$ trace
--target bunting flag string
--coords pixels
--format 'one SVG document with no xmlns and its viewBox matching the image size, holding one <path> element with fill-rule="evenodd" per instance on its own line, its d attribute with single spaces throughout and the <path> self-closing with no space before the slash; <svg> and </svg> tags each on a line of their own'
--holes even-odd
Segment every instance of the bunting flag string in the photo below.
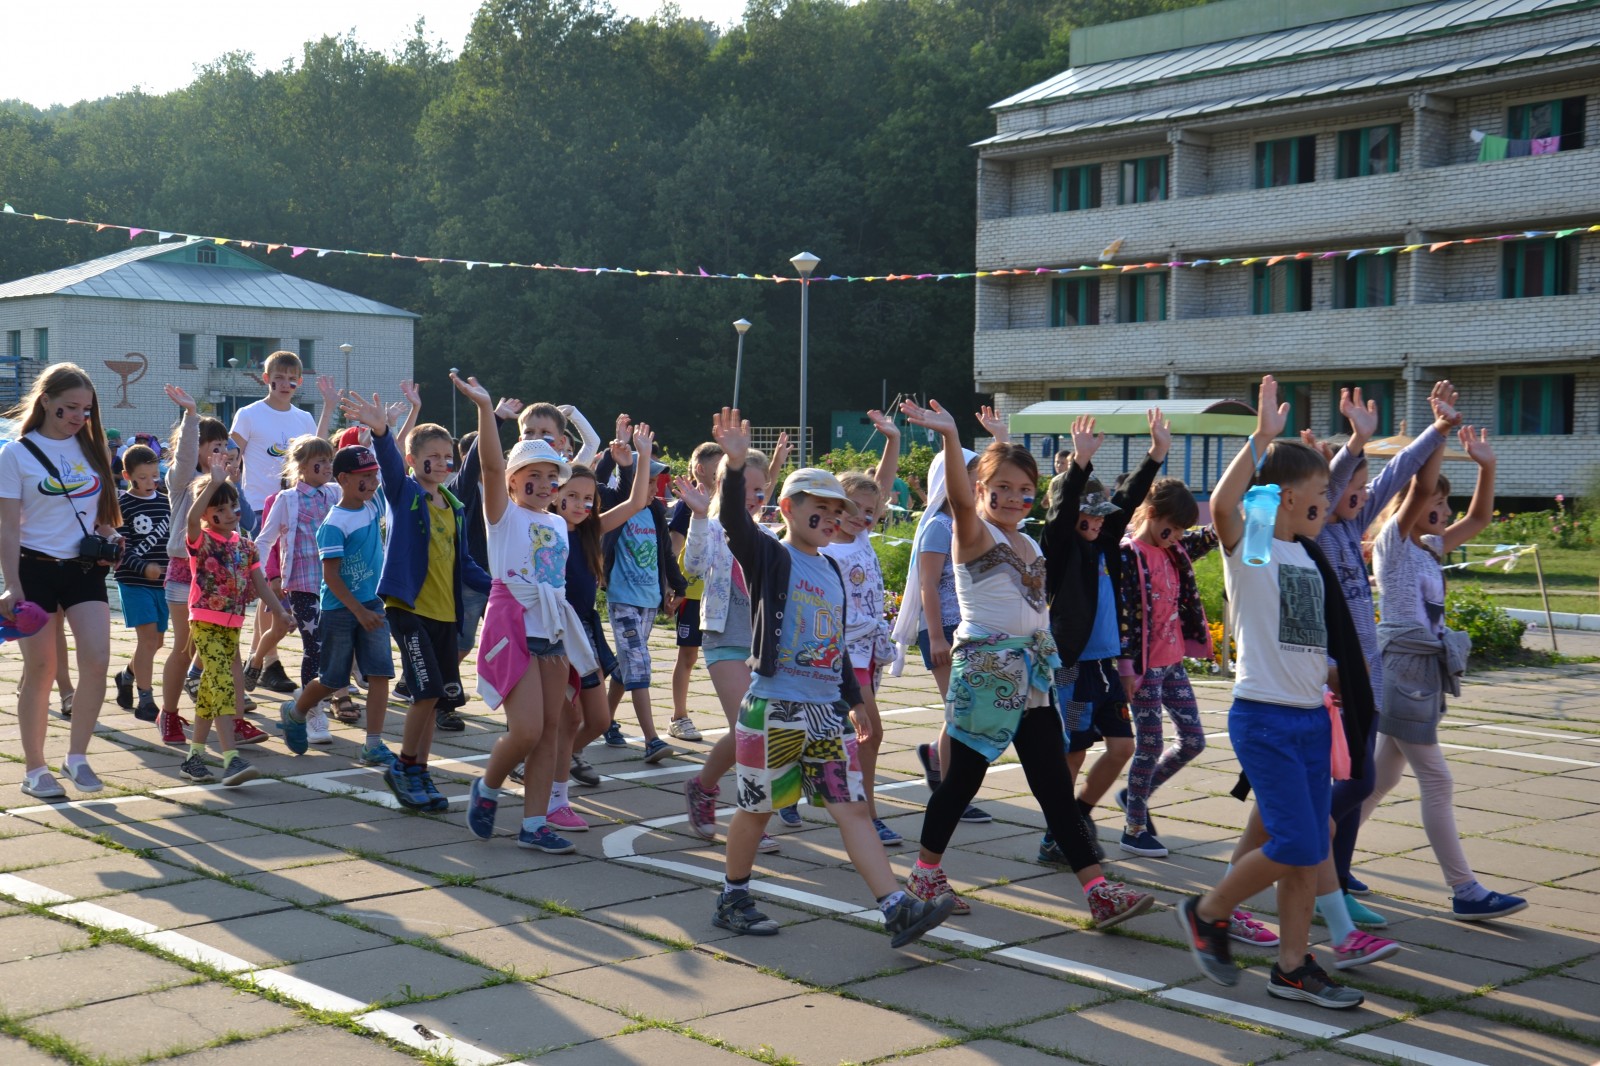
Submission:
<svg viewBox="0 0 1600 1066">
<path fill-rule="evenodd" d="M 1457 246 L 1547 238 L 1560 239 L 1600 233 L 1600 223 L 1552 230 L 1530 230 L 1421 243 L 1332 250 L 1230 255 L 1213 258 L 1159 259 L 1139 262 L 1117 263 L 1102 261 L 1121 252 L 1122 240 L 1113 241 L 1095 263 L 1075 266 L 1003 268 L 952 272 L 923 271 L 877 275 L 816 275 L 811 282 L 873 282 L 950 281 L 999 277 L 1058 277 L 1103 272 L 1120 273 L 1233 266 L 1276 265 L 1287 260 L 1329 259 L 1439 252 Z M 0 216 L 18 219 L 125 232 L 130 240 L 149 234 L 159 242 L 176 239 L 261 250 L 270 256 L 286 249 L 293 260 L 312 252 L 319 258 L 335 255 L 466 268 L 513 269 L 582 274 L 784 283 L 799 283 L 802 278 L 777 274 L 712 272 L 699 265 L 694 270 L 562 265 L 557 263 L 497 261 L 330 248 L 168 231 L 150 227 L 97 222 L 19 211 L 8 202 L 0 205 Z"/>
<path fill-rule="evenodd" d="M 1503 571 L 1510 572 L 1515 566 L 1517 559 L 1537 551 L 1537 545 L 1507 545 L 1503 544 L 1494 546 L 1492 556 L 1486 559 L 1468 560 L 1443 566 L 1441 570 L 1454 570 L 1463 569 L 1473 566 L 1482 566 L 1487 567 L 1500 566 Z"/>
</svg>

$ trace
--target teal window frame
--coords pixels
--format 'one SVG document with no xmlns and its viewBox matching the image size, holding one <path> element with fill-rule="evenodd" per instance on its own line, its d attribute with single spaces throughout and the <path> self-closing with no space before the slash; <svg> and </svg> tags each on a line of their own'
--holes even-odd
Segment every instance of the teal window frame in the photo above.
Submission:
<svg viewBox="0 0 1600 1066">
<path fill-rule="evenodd" d="M 1165 385 L 1118 385 L 1115 391 L 1116 400 L 1125 402 L 1156 401 L 1165 400 L 1167 391 Z"/>
<path fill-rule="evenodd" d="M 1251 269 L 1251 315 L 1306 312 L 1311 309 L 1311 265 L 1309 260 L 1296 260 L 1271 266 L 1264 263 L 1252 264 Z M 1274 300 L 1274 293 L 1278 287 L 1274 279 L 1281 276 L 1284 280 L 1282 288 L 1283 296 L 1281 303 Z"/>
<path fill-rule="evenodd" d="M 310 372 L 314 366 L 315 348 L 315 340 L 308 338 L 299 338 L 298 343 L 298 354 L 301 361 L 303 371 Z"/>
<path fill-rule="evenodd" d="M 1576 243 L 1552 238 L 1506 242 L 1502 251 L 1502 298 L 1511 299 L 1551 296 L 1572 295 L 1576 292 Z"/>
<path fill-rule="evenodd" d="M 179 333 L 178 338 L 178 365 L 183 368 L 191 368 L 196 366 L 196 354 L 195 349 L 196 335 L 191 333 Z"/>
<path fill-rule="evenodd" d="M 43 364 L 49 362 L 49 331 L 46 326 L 34 329 L 36 345 L 36 360 Z"/>
<path fill-rule="evenodd" d="M 1315 160 L 1316 152 L 1315 135 L 1309 135 L 1255 142 L 1255 188 L 1260 189 L 1280 187 L 1315 182 Z"/>
<path fill-rule="evenodd" d="M 1395 305 L 1395 259 L 1391 256 L 1374 256 L 1368 255 L 1342 261 L 1337 266 L 1334 304 L 1337 309 L 1363 308 Z M 1376 302 L 1372 298 L 1374 285 L 1381 286 L 1381 292 Z"/>
<path fill-rule="evenodd" d="M 1072 278 L 1056 278 L 1051 281 L 1051 312 L 1050 323 L 1052 327 L 1079 327 L 1099 324 L 1099 309 L 1100 303 L 1099 278 L 1076 279 Z"/>
<path fill-rule="evenodd" d="M 220 369 L 228 369 L 227 359 L 231 357 L 238 359 L 238 369 L 259 368 L 263 367 L 268 354 L 277 347 L 277 340 L 273 338 L 260 338 L 233 336 L 218 336 L 216 346 L 216 366 Z"/>
<path fill-rule="evenodd" d="M 1121 161 L 1118 166 L 1118 205 L 1163 201 L 1168 198 L 1168 162 L 1166 154 Z M 1157 187 L 1154 195 L 1149 195 L 1153 177 Z"/>
<path fill-rule="evenodd" d="M 1052 208 L 1054 212 L 1067 212 L 1099 208 L 1101 204 L 1101 166 L 1096 164 L 1055 168 L 1053 175 L 1053 195 Z"/>
<path fill-rule="evenodd" d="M 1395 173 L 1399 170 L 1400 127 L 1397 123 L 1338 131 L 1337 137 L 1337 156 L 1335 176 L 1340 179 Z M 1374 140 L 1381 134 L 1386 145 L 1381 169 L 1374 169 Z"/>
<path fill-rule="evenodd" d="M 1507 138 L 1515 140 L 1527 140 L 1556 136 L 1561 136 L 1560 152 L 1584 148 L 1587 102 L 1583 95 L 1533 102 L 1510 106 L 1507 111 Z"/>
<path fill-rule="evenodd" d="M 1123 276 L 1118 279 L 1118 297 L 1117 314 L 1119 323 L 1136 323 L 1164 321 L 1167 316 L 1169 277 L 1167 271 Z M 1151 288 L 1155 289 L 1154 309 L 1152 307 Z"/>
<path fill-rule="evenodd" d="M 1311 426 L 1312 383 L 1308 381 L 1279 381 L 1279 399 L 1281 403 L 1288 403 L 1290 408 L 1287 420 L 1281 437 L 1292 438 Z M 1258 408 L 1260 403 L 1260 381 L 1251 384 L 1251 405 Z"/>
<path fill-rule="evenodd" d="M 1060 386 L 1047 388 L 1047 400 L 1055 402 L 1085 402 L 1091 399 L 1089 386 Z"/>
<path fill-rule="evenodd" d="M 8 330 L 7 337 L 7 355 L 10 360 L 20 361 L 22 356 L 22 330 Z"/>
<path fill-rule="evenodd" d="M 1577 377 L 1573 374 L 1521 374 L 1500 376 L 1497 386 L 1498 434 L 1502 436 L 1528 436 L 1569 435 L 1574 432 L 1574 403 Z"/>
<path fill-rule="evenodd" d="M 1356 380 L 1336 381 L 1330 390 L 1330 407 L 1329 434 L 1340 434 L 1348 431 L 1348 424 L 1339 410 L 1341 389 L 1361 388 L 1364 400 L 1376 400 L 1378 407 L 1378 426 L 1376 433 L 1380 436 L 1390 436 L 1395 432 L 1394 425 L 1395 382 L 1391 379 Z"/>
</svg>

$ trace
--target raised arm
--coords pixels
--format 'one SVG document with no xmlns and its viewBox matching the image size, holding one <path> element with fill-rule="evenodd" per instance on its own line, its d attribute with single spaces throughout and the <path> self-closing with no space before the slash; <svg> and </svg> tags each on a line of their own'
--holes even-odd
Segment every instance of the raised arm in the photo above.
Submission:
<svg viewBox="0 0 1600 1066">
<path fill-rule="evenodd" d="M 776 500 L 779 487 L 793 447 L 786 431 L 780 433 L 768 466 L 766 476 L 766 500 Z"/>
<path fill-rule="evenodd" d="M 169 499 L 187 491 L 195 476 L 199 452 L 199 419 L 196 402 L 181 388 L 168 384 L 165 388 L 166 395 L 181 409 L 181 421 L 176 451 L 168 468 L 167 483 Z"/>
<path fill-rule="evenodd" d="M 977 514 L 974 489 L 966 469 L 966 459 L 960 442 L 956 419 L 935 400 L 930 400 L 930 407 L 924 408 L 911 401 L 902 402 L 902 411 L 912 423 L 932 430 L 941 435 L 945 462 L 945 487 L 956 532 L 952 555 L 957 563 L 972 561 L 988 548 L 988 534 Z"/>
<path fill-rule="evenodd" d="M 897 476 L 901 436 L 898 426 L 881 411 L 871 410 L 867 415 L 876 430 L 884 436 L 885 440 L 883 455 L 877 467 L 876 479 L 882 500 L 888 501 L 893 499 L 893 487 Z"/>
<path fill-rule="evenodd" d="M 1439 447 L 1427 456 L 1416 473 L 1412 489 L 1396 517 L 1399 536 L 1408 537 L 1430 505 L 1436 490 L 1445 450 Z M 1430 396 L 1430 402 L 1436 414 L 1436 424 L 1449 423 L 1453 426 L 1459 425 L 1461 418 L 1445 400 Z"/>
<path fill-rule="evenodd" d="M 631 427 L 633 449 L 624 441 L 612 441 L 611 453 L 624 478 L 631 472 L 632 476 L 629 494 L 625 499 L 604 511 L 600 518 L 602 533 L 609 533 L 649 505 L 651 498 L 652 478 L 638 476 L 640 472 L 632 470 L 635 452 L 642 457 L 650 455 L 655 437 L 648 424 L 640 423 Z"/>
<path fill-rule="evenodd" d="M 1289 403 L 1278 404 L 1278 382 L 1269 374 L 1262 378 L 1256 428 L 1236 455 L 1213 490 L 1211 500 L 1212 516 L 1222 548 L 1230 554 L 1241 538 L 1244 526 L 1241 504 L 1258 468 L 1258 462 L 1265 457 L 1267 448 L 1283 431 L 1287 423 L 1290 407 Z"/>
<path fill-rule="evenodd" d="M 570 425 L 578 430 L 582 443 L 574 457 L 574 462 L 584 466 L 592 463 L 601 450 L 602 442 L 597 433 L 581 411 L 571 404 L 558 405 L 558 409 L 564 415 Z"/>
<path fill-rule="evenodd" d="M 1462 447 L 1478 466 L 1478 473 L 1473 496 L 1466 516 L 1450 525 L 1443 535 L 1444 552 L 1448 554 L 1469 541 L 1490 524 L 1493 517 L 1495 486 L 1496 458 L 1489 442 L 1486 429 L 1479 429 L 1474 436 L 1474 427 L 1462 426 L 1457 433 Z"/>
<path fill-rule="evenodd" d="M 410 432 L 414 429 L 419 420 L 421 399 L 416 383 L 409 379 L 400 381 L 399 385 L 402 393 L 409 406 L 406 417 L 398 432 L 398 440 L 403 442 L 409 439 Z"/>
<path fill-rule="evenodd" d="M 202 532 L 202 519 L 214 496 L 227 479 L 225 466 L 218 460 L 212 464 L 207 478 L 196 491 L 196 498 L 188 513 L 186 531 L 186 540 L 190 542 L 197 541 Z"/>
<path fill-rule="evenodd" d="M 1010 443 L 1009 427 L 1006 419 L 996 413 L 992 406 L 982 405 L 976 416 L 979 422 L 989 433 L 994 441 L 1000 443 Z"/>
<path fill-rule="evenodd" d="M 1092 416 L 1077 416 L 1072 425 L 1072 454 L 1065 472 L 1057 474 L 1051 481 L 1047 498 L 1047 512 L 1041 540 L 1047 554 L 1067 542 L 1068 537 L 1075 536 L 1082 491 L 1088 479 L 1092 458 L 1104 441 L 1104 434 L 1097 433 Z"/>
<path fill-rule="evenodd" d="M 1431 456 L 1441 452 L 1463 419 L 1456 409 L 1458 393 L 1449 380 L 1435 383 L 1429 398 L 1435 417 L 1431 425 L 1397 455 L 1369 482 L 1367 503 L 1355 518 L 1364 527 L 1370 524 L 1379 512 L 1410 482 Z"/>
<path fill-rule="evenodd" d="M 329 375 L 320 375 L 316 382 L 322 401 L 316 425 L 315 435 L 327 439 L 333 414 L 339 407 L 340 399 L 335 379 Z"/>
<path fill-rule="evenodd" d="M 369 401 L 353 390 L 340 400 L 340 409 L 346 416 L 366 426 L 371 434 L 373 451 L 380 468 L 380 481 L 386 499 L 394 509 L 399 506 L 405 474 L 405 464 L 389 427 L 386 410 L 378 394 L 374 393 Z"/>
<path fill-rule="evenodd" d="M 462 380 L 456 371 L 451 370 L 450 379 L 455 388 L 478 409 L 478 435 L 476 444 L 481 471 L 482 496 L 485 519 L 492 526 L 504 516 L 508 504 L 505 457 L 490 393 L 473 377 Z"/>
</svg>

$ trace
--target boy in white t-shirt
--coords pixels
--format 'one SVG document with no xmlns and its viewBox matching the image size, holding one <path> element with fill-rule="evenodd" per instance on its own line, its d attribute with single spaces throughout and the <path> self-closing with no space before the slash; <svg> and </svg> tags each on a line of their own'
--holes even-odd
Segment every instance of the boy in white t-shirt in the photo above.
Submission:
<svg viewBox="0 0 1600 1066">
<path fill-rule="evenodd" d="M 320 416 L 316 419 L 302 409 L 294 407 L 293 401 L 303 376 L 301 359 L 293 352 L 281 350 L 271 353 L 264 365 L 262 379 L 267 389 L 266 397 L 236 411 L 229 435 L 242 451 L 244 466 L 241 494 L 260 520 L 267 497 L 282 488 L 280 482 L 289 441 L 306 433 L 325 438 L 332 413 L 337 405 L 336 385 L 331 377 L 325 375 L 317 379 L 323 402 Z"/>
</svg>

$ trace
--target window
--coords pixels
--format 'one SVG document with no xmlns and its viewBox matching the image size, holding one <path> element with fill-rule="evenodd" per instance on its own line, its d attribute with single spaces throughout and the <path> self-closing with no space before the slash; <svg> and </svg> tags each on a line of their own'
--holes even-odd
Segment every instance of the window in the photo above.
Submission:
<svg viewBox="0 0 1600 1066">
<path fill-rule="evenodd" d="M 1118 204 L 1127 204 L 1159 201 L 1167 199 L 1167 158 L 1163 156 L 1155 156 L 1123 161 L 1119 166 Z"/>
<path fill-rule="evenodd" d="M 1312 385 L 1308 382 L 1285 382 L 1279 381 L 1279 401 L 1289 403 L 1290 409 L 1282 437 L 1296 437 L 1302 429 L 1310 428 L 1311 398 Z M 1251 405 L 1260 408 L 1260 385 L 1258 381 L 1251 385 Z"/>
<path fill-rule="evenodd" d="M 261 367 L 267 355 L 278 346 L 275 338 L 218 337 L 216 366 L 220 368 L 228 368 L 230 359 L 234 359 L 238 368 Z"/>
<path fill-rule="evenodd" d="M 217 264 L 217 253 L 215 248 L 202 248 L 196 249 L 196 262 L 202 264 Z"/>
<path fill-rule="evenodd" d="M 1385 125 L 1340 131 L 1337 136 L 1337 154 L 1336 177 L 1340 179 L 1398 172 L 1399 144 L 1399 125 Z"/>
<path fill-rule="evenodd" d="M 1313 182 L 1315 178 L 1315 135 L 1259 142 L 1255 146 L 1255 188 L 1267 188 Z"/>
<path fill-rule="evenodd" d="M 310 372 L 314 364 L 314 339 L 302 338 L 298 342 L 298 352 L 302 365 L 303 370 Z"/>
<path fill-rule="evenodd" d="M 21 330 L 10 330 L 7 335 L 6 353 L 8 360 L 19 361 L 22 355 L 22 335 Z"/>
<path fill-rule="evenodd" d="M 1118 279 L 1117 321 L 1121 323 L 1164 321 L 1166 317 L 1169 275 L 1164 272 L 1125 276 Z"/>
<path fill-rule="evenodd" d="M 38 328 L 34 330 L 36 342 L 36 360 L 42 363 L 48 363 L 49 359 L 48 328 Z"/>
<path fill-rule="evenodd" d="M 1518 105 L 1508 109 L 1507 126 L 1507 137 L 1513 140 L 1529 140 L 1560 137 L 1559 152 L 1583 148 L 1586 114 L 1586 99 L 1582 95 L 1561 99 Z"/>
<path fill-rule="evenodd" d="M 1053 279 L 1052 284 L 1051 326 L 1056 327 L 1097 325 L 1099 321 L 1099 279 Z"/>
<path fill-rule="evenodd" d="M 1572 295 L 1575 291 L 1575 261 L 1577 246 L 1575 242 L 1550 239 L 1509 242 L 1503 248 L 1502 298 L 1519 298 L 1562 295 Z"/>
<path fill-rule="evenodd" d="M 1329 434 L 1342 434 L 1348 432 L 1349 425 L 1339 410 L 1340 393 L 1342 389 L 1361 389 L 1363 401 L 1376 401 L 1378 410 L 1378 421 L 1377 436 L 1388 436 L 1394 433 L 1394 421 L 1393 417 L 1395 389 L 1393 380 L 1383 379 L 1369 379 L 1371 380 L 1335 381 L 1330 394 Z"/>
<path fill-rule="evenodd" d="M 1057 212 L 1076 211 L 1101 207 L 1100 165 L 1084 165 L 1054 169 L 1054 187 L 1053 210 Z"/>
<path fill-rule="evenodd" d="M 1251 266 L 1251 314 L 1263 314 L 1306 311 L 1311 309 L 1311 265 L 1309 261 L 1294 261 L 1269 267 L 1262 262 Z"/>
<path fill-rule="evenodd" d="M 1345 260 L 1338 264 L 1335 280 L 1335 307 L 1343 309 L 1389 306 L 1394 305 L 1394 285 L 1395 263 L 1393 256 L 1369 256 Z"/>
<path fill-rule="evenodd" d="M 1138 386 L 1116 386 L 1116 399 L 1120 401 L 1157 401 L 1166 399 L 1166 387 L 1162 385 L 1142 385 Z"/>
<path fill-rule="evenodd" d="M 1575 376 L 1570 374 L 1504 376 L 1499 381 L 1499 433 L 1503 435 L 1560 435 L 1573 433 Z"/>
<path fill-rule="evenodd" d="M 1062 401 L 1073 402 L 1090 400 L 1090 389 L 1086 387 L 1050 387 L 1046 398 L 1051 401 Z"/>
<path fill-rule="evenodd" d="M 195 367 L 195 334 L 178 334 L 179 367 Z"/>
</svg>

